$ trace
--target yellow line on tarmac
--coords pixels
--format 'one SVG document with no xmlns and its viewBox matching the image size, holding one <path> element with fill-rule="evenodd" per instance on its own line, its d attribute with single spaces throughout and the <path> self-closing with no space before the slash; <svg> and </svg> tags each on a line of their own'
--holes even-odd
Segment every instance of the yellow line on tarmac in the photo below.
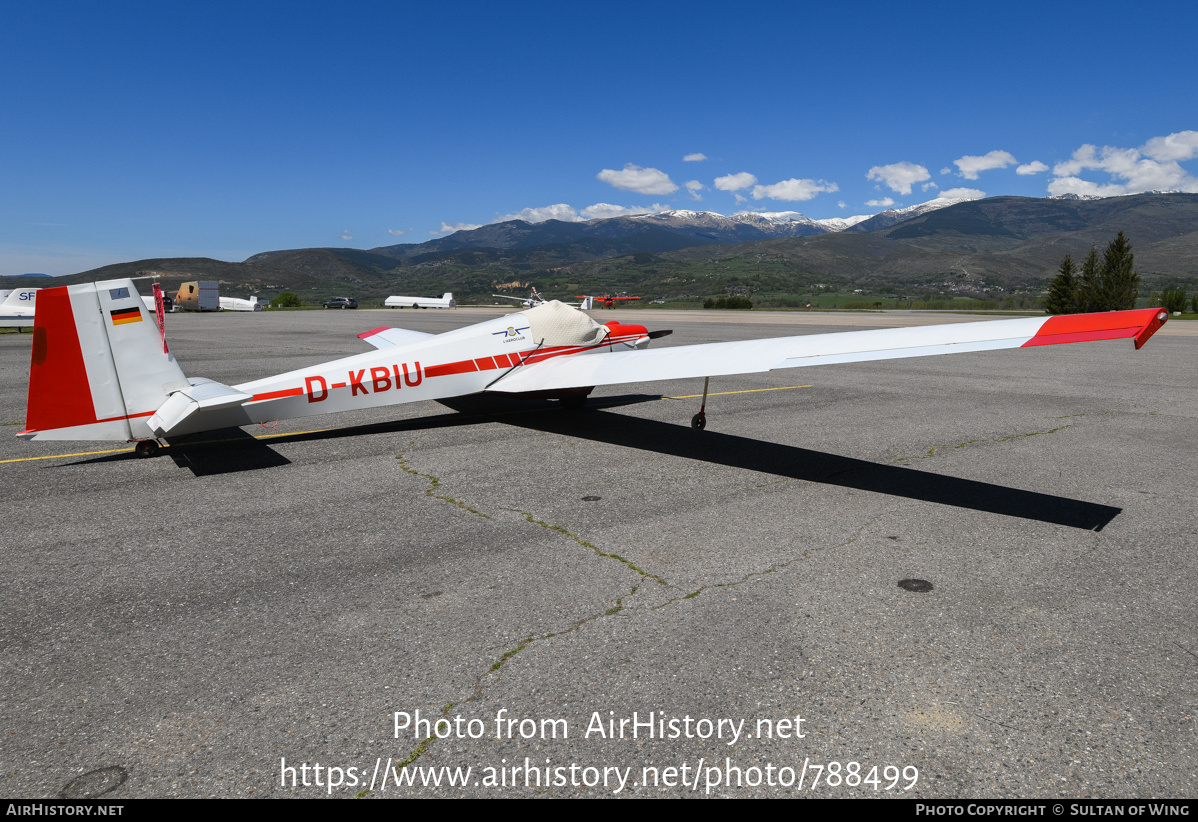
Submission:
<svg viewBox="0 0 1198 822">
<path fill-rule="evenodd" d="M 325 429 L 316 429 L 304 431 L 289 431 L 267 434 L 257 435 L 253 437 L 256 439 L 262 439 L 285 436 L 299 436 L 338 430 L 337 428 L 327 428 Z"/>
<path fill-rule="evenodd" d="M 108 450 L 76 453 L 47 455 L 23 458 L 19 458 L 0 460 L 0 464 L 60 458 L 65 458 L 107 454 L 132 451 L 132 448 L 121 448 Z"/>
<path fill-rule="evenodd" d="M 45 455 L 22 458 L 16 458 L 0 460 L 0 464 L 45 460 L 50 459 L 94 456 L 134 451 L 133 447 L 106 450 L 61 454 Z M 254 436 L 255 440 L 287 436 L 300 436 L 337 430 L 336 428 L 328 428 L 303 431 L 290 431 L 258 435 Z M 814 387 L 812 385 L 792 386 L 720 392 L 710 392 L 707 396 L 715 396 L 806 388 Z M 665 399 L 677 400 L 702 397 L 701 394 L 660 398 Z M 218 440 L 189 442 L 188 445 L 209 444 Z"/>
<path fill-rule="evenodd" d="M 16 458 L 0 460 L 0 464 L 63 458 L 103 455 L 116 453 L 131 452 L 134 448 L 119 448 L 106 450 L 61 454 L 46 455 L 21 458 Z M 336 430 L 332 428 L 327 429 L 317 429 L 306 431 L 291 431 L 259 435 L 253 438 L 261 439 L 284 436 L 298 436 Z M 198 441 L 185 443 L 189 445 L 198 444 L 210 444 L 214 442 L 221 442 L 221 440 L 212 440 L 210 441 Z M 163 450 L 169 450 L 169 445 Z"/>
<path fill-rule="evenodd" d="M 797 389 L 813 387 L 813 385 L 801 385 L 799 386 L 794 386 L 754 389 L 720 392 L 709 392 L 707 396 L 714 396 L 772 391 Z M 669 399 L 676 400 L 703 397 L 702 393 L 701 394 L 689 395 L 669 397 L 663 397 L 660 399 Z"/>
</svg>

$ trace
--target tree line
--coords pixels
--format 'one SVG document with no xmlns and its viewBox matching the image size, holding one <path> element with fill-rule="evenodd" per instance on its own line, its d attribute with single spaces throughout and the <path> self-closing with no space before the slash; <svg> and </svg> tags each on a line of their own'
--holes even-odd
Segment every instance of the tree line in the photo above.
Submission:
<svg viewBox="0 0 1198 822">
<path fill-rule="evenodd" d="M 1152 307 L 1161 306 L 1171 313 L 1183 313 L 1189 307 L 1193 312 L 1198 313 L 1198 294 L 1194 295 L 1192 299 L 1188 299 L 1184 289 L 1167 288 L 1159 293 L 1155 291 L 1150 293 L 1149 302 Z"/>
<path fill-rule="evenodd" d="M 1051 314 L 1067 314 L 1129 309 L 1134 308 L 1139 292 L 1139 275 L 1134 268 L 1134 257 L 1131 244 L 1121 232 L 1111 241 L 1100 259 L 1096 246 L 1092 246 L 1088 255 L 1078 269 L 1070 255 L 1066 255 L 1058 268 L 1058 273 L 1050 284 L 1048 297 L 1045 302 L 1045 310 Z"/>
</svg>

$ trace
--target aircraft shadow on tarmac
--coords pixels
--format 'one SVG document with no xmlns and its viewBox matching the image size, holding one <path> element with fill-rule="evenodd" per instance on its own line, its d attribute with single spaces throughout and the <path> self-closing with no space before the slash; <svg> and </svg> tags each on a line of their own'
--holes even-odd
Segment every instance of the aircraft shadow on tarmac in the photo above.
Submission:
<svg viewBox="0 0 1198 822">
<path fill-rule="evenodd" d="M 1122 512 L 1121 508 L 885 464 L 707 430 L 700 432 L 681 425 L 593 410 L 587 413 L 504 417 L 499 421 L 526 428 L 817 483 L 1090 530 L 1099 531 Z"/>
<path fill-rule="evenodd" d="M 168 440 L 169 446 L 164 453 L 180 467 L 187 468 L 196 476 L 203 476 L 279 467 L 290 464 L 289 460 L 270 447 L 265 441 L 256 438 L 242 429 L 236 428 L 212 432 L 202 435 Z"/>
<path fill-rule="evenodd" d="M 555 401 L 533 401 L 496 397 L 467 397 L 441 402 L 456 413 L 279 436 L 269 442 L 279 444 L 500 422 L 514 426 L 806 481 L 1083 529 L 1099 531 L 1122 512 L 1121 508 L 874 462 L 708 430 L 696 432 L 686 425 L 610 413 L 604 410 L 662 399 L 661 395 L 636 394 L 592 399 L 584 411 L 563 411 Z M 264 442 L 237 428 L 177 440 L 164 452 L 178 464 L 201 476 L 283 466 L 291 463 Z"/>
</svg>

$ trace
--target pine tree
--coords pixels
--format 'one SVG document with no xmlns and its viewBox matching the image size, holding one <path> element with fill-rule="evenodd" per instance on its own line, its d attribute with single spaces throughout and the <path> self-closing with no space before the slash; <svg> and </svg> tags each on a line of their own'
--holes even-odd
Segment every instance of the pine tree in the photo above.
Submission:
<svg viewBox="0 0 1198 822">
<path fill-rule="evenodd" d="M 1045 302 L 1045 310 L 1050 314 L 1059 314 L 1076 313 L 1078 309 L 1076 305 L 1074 266 L 1071 255 L 1067 254 L 1059 266 L 1058 273 L 1053 279 L 1050 285 L 1049 294 Z"/>
<path fill-rule="evenodd" d="M 1103 306 L 1096 310 L 1120 310 L 1134 308 L 1138 296 L 1139 276 L 1134 269 L 1134 257 L 1131 246 L 1121 230 L 1115 239 L 1110 242 L 1104 254 L 1100 275 Z"/>
<path fill-rule="evenodd" d="M 1084 313 L 1107 310 L 1102 306 L 1104 302 L 1098 257 L 1096 247 L 1092 245 L 1091 249 L 1082 265 L 1080 275 L 1075 284 L 1075 311 Z"/>
</svg>

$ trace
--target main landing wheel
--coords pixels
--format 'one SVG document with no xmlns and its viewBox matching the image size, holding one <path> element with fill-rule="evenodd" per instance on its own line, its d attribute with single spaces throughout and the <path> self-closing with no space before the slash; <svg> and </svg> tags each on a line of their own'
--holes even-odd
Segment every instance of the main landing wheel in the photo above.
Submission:
<svg viewBox="0 0 1198 822">
<path fill-rule="evenodd" d="M 701 430 L 705 429 L 706 423 L 706 417 L 705 413 L 701 412 L 694 415 L 691 420 L 691 427 L 696 430 Z"/>
<path fill-rule="evenodd" d="M 160 449 L 158 442 L 151 440 L 144 440 L 138 442 L 135 447 L 135 454 L 141 458 L 155 457 Z"/>
</svg>

